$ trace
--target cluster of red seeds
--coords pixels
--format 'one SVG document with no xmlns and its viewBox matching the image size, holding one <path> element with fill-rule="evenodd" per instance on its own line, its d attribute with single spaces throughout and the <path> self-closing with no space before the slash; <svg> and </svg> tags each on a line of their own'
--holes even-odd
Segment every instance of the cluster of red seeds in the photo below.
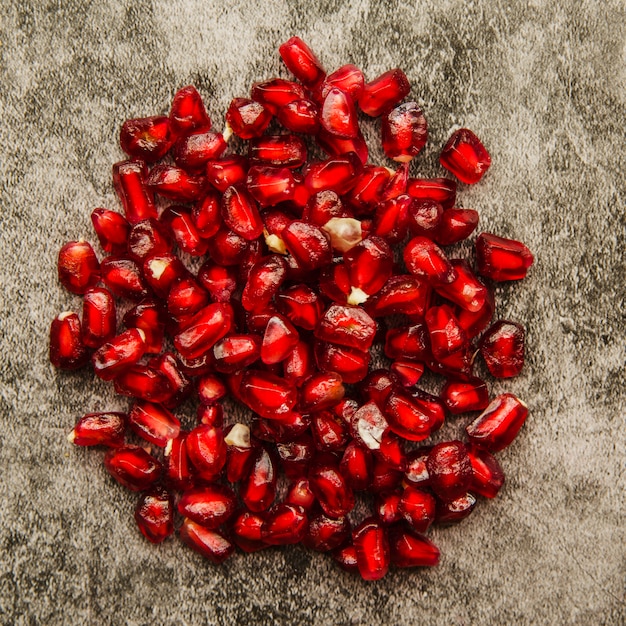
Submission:
<svg viewBox="0 0 626 626">
<path fill-rule="evenodd" d="M 450 524 L 470 514 L 478 496 L 495 497 L 505 476 L 493 454 L 511 443 L 527 416 L 526 406 L 511 393 L 490 400 L 486 383 L 472 374 L 474 358 L 479 351 L 493 377 L 517 376 L 524 361 L 524 328 L 504 319 L 491 324 L 495 302 L 490 281 L 521 280 L 534 259 L 524 244 L 483 232 L 475 241 L 477 275 L 465 260 L 449 259 L 442 247 L 466 239 L 477 227 L 477 211 L 455 207 L 455 180 L 409 178 L 408 165 L 428 139 L 425 116 L 416 102 L 402 102 L 410 87 L 402 70 L 390 70 L 367 84 L 359 68 L 349 64 L 328 75 L 307 45 L 295 36 L 280 47 L 280 55 L 299 82 L 277 78 L 252 85 L 251 98 L 236 98 L 229 106 L 225 133 L 215 132 L 197 89 L 187 86 L 175 95 L 170 114 L 126 121 L 119 140 L 130 159 L 113 165 L 113 181 L 125 214 L 97 208 L 91 218 L 106 258 L 99 262 L 89 242 L 70 242 L 61 249 L 58 262 L 59 281 L 73 293 L 83 295 L 83 315 L 64 311 L 51 323 L 50 360 L 59 369 L 75 369 L 90 362 L 98 378 L 114 382 L 115 392 L 134 399 L 129 414 L 102 412 L 82 416 L 69 437 L 77 445 L 108 445 L 105 467 L 118 482 L 141 494 L 135 514 L 140 531 L 154 543 L 174 533 L 175 508 L 184 518 L 178 532 L 184 542 L 214 562 L 224 561 L 236 546 L 246 552 L 299 541 L 313 550 L 330 551 L 341 566 L 371 580 L 384 576 L 391 564 L 401 567 L 436 565 L 440 552 L 424 534 L 433 522 Z M 441 152 L 440 163 L 464 183 L 477 183 L 491 163 L 487 151 L 470 130 L 456 131 Z M 384 154 L 402 164 L 394 171 L 367 164 L 368 150 L 359 127 L 358 107 L 366 116 L 381 117 Z M 466 428 L 468 442 L 454 441 L 415 447 L 443 425 L 446 413 L 455 414 L 482 411 Z M 172 411 L 193 393 L 199 398 L 198 425 L 185 433 Z M 225 424 L 221 401 L 228 395 L 251 410 L 249 423 Z M 353 528 L 349 519 L 357 490 L 369 493 L 373 514 Z M 447 378 L 438 398 L 415 387 L 426 368 Z M 383 342 L 388 368 L 370 369 L 370 347 Z M 137 303 L 123 316 L 124 331 L 117 334 L 116 297 Z M 173 251 L 207 258 L 195 276 Z M 233 133 L 247 142 L 247 156 L 226 152 Z M 290 482 L 282 502 L 275 503 L 280 468 Z M 324 160 L 306 160 L 310 141 L 330 155 Z M 125 442 L 128 428 L 152 446 Z M 154 195 L 177 202 L 158 210 Z"/>
</svg>

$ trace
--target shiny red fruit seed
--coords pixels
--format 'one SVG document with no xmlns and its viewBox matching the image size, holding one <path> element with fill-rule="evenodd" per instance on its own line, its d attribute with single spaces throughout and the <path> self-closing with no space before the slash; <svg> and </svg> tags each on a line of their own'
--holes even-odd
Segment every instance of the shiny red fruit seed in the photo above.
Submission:
<svg viewBox="0 0 626 626">
<path fill-rule="evenodd" d="M 220 564 L 226 560 L 234 551 L 234 545 L 221 533 L 216 530 L 211 530 L 189 519 L 185 519 L 179 531 L 180 538 L 185 544 L 202 555 L 214 564 Z"/>
<path fill-rule="evenodd" d="M 426 119 L 422 110 L 416 102 L 409 102 L 396 107 L 384 116 L 382 120 L 382 146 L 387 157 L 399 162 L 408 162 L 420 152 L 426 143 L 428 134 Z"/>
<path fill-rule="evenodd" d="M 389 111 L 408 95 L 410 89 L 410 85 L 406 76 L 402 70 L 396 68 L 386 72 L 364 86 L 363 92 L 359 98 L 359 106 L 363 112 L 372 117 L 377 117 Z"/>
<path fill-rule="evenodd" d="M 144 491 L 152 486 L 160 477 L 162 470 L 161 463 L 142 448 L 134 447 L 124 447 L 109 450 L 105 456 L 104 463 L 107 470 L 115 480 L 132 491 Z"/>
<path fill-rule="evenodd" d="M 140 159 L 148 163 L 152 163 L 161 159 L 167 154 L 172 144 L 169 118 L 162 116 L 150 116 L 152 117 L 133 119 L 125 121 L 121 128 L 120 135 L 120 146 L 130 157 Z"/>
<path fill-rule="evenodd" d="M 68 440 L 76 445 L 83 446 L 89 446 L 102 445 L 110 447 L 122 447 L 128 419 L 126 414 L 118 412 L 100 412 L 87 414 L 81 417 L 74 428 L 68 436 Z"/>
<path fill-rule="evenodd" d="M 442 150 L 440 157 L 440 163 L 460 180 L 468 184 L 474 184 L 480 180 L 491 164 L 491 157 L 476 135 L 469 129 L 462 128 L 454 132 Z"/>
<path fill-rule="evenodd" d="M 135 510 L 135 519 L 140 530 L 145 537 L 152 543 L 160 543 L 174 533 L 173 511 L 174 507 L 172 495 L 161 487 L 156 487 L 141 495 Z"/>
<path fill-rule="evenodd" d="M 386 530 L 376 518 L 371 517 L 366 519 L 353 530 L 353 541 L 359 573 L 364 580 L 377 580 L 385 576 L 388 571 L 390 563 L 390 549 Z"/>
<path fill-rule="evenodd" d="M 516 376 L 520 373 L 524 365 L 525 343 L 525 328 L 520 324 L 506 320 L 499 320 L 490 327 L 481 338 L 479 346 L 481 354 L 491 374 L 498 378 L 508 378 Z"/>
<path fill-rule="evenodd" d="M 461 441 L 451 441 L 437 444 L 430 452 L 427 458 L 426 464 L 430 479 L 430 486 L 435 494 L 445 501 L 451 501 L 463 495 L 468 490 L 473 475 L 467 447 Z"/>
<path fill-rule="evenodd" d="M 62 285 L 71 292 L 80 295 L 82 295 L 97 284 L 99 280 L 99 263 L 91 245 L 85 241 L 67 242 L 59 251 L 57 269 L 58 267 L 58 278 Z"/>
<path fill-rule="evenodd" d="M 129 423 L 132 430 L 138 435 L 147 441 L 163 448 L 169 440 L 177 438 L 180 432 L 180 421 L 169 411 L 165 408 L 156 404 L 144 401 L 142 402 L 137 402 L 132 408 L 129 415 Z"/>
<path fill-rule="evenodd" d="M 496 281 L 519 280 L 526 276 L 528 268 L 533 264 L 534 258 L 529 249 L 521 242 L 496 236 L 489 233 L 481 233 L 476 240 L 476 255 L 478 271 L 481 275 Z"/>
</svg>

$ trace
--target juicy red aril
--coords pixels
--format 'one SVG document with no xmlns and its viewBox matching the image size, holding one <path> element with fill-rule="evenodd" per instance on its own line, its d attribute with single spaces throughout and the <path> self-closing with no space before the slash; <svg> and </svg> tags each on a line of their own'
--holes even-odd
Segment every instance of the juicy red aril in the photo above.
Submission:
<svg viewBox="0 0 626 626">
<path fill-rule="evenodd" d="M 144 333 L 139 329 L 132 328 L 112 338 L 101 346 L 92 356 L 92 362 L 95 372 L 101 379 L 109 381 L 113 379 L 125 370 L 139 361 L 145 352 L 145 348 Z"/>
<path fill-rule="evenodd" d="M 311 489 L 319 503 L 326 516 L 334 519 L 338 519 L 346 515 L 354 508 L 355 502 L 354 494 L 346 481 L 333 457 L 320 456 L 315 461 L 309 472 L 308 476 Z"/>
<path fill-rule="evenodd" d="M 174 160 L 176 165 L 190 173 L 199 174 L 203 173 L 207 162 L 212 159 L 219 158 L 227 148 L 227 144 L 222 134 L 211 131 L 203 131 L 187 135 L 178 139 L 175 143 L 172 151 Z"/>
<path fill-rule="evenodd" d="M 100 269 L 102 280 L 112 293 L 118 297 L 138 301 L 147 296 L 149 292 L 143 275 L 139 266 L 133 259 L 126 257 L 117 257 L 111 256 L 104 259 L 101 264 Z"/>
<path fill-rule="evenodd" d="M 353 530 L 353 543 L 355 548 L 357 564 L 360 574 L 364 580 L 377 580 L 383 577 L 387 573 L 390 563 L 390 549 L 386 530 L 377 519 L 372 517 L 366 519 Z"/>
<path fill-rule="evenodd" d="M 469 516 L 475 507 L 476 499 L 474 495 L 470 493 L 466 493 L 452 500 L 438 500 L 436 510 L 436 524 L 450 524 L 457 523 Z"/>
<path fill-rule="evenodd" d="M 243 375 L 239 392 L 243 401 L 253 410 L 261 416 L 271 419 L 280 419 L 288 413 L 295 406 L 297 395 L 295 387 L 282 378 L 271 373 L 258 370 L 247 370 Z"/>
<path fill-rule="evenodd" d="M 225 437 L 225 442 L 228 446 L 227 450 L 226 473 L 227 479 L 232 483 L 240 481 L 248 474 L 257 449 L 256 443 L 251 440 L 250 431 L 249 427 L 243 424 L 235 424 L 228 431 Z M 203 407 L 204 412 L 214 407 Z"/>
<path fill-rule="evenodd" d="M 316 226 L 302 221 L 294 221 L 282 231 L 282 237 L 287 248 L 295 260 L 299 267 L 309 270 L 316 269 L 328 265 L 332 259 L 332 252 L 328 236 L 323 230 Z"/>
<path fill-rule="evenodd" d="M 251 194 L 261 207 L 266 207 L 275 205 L 281 202 L 288 201 L 293 197 L 295 190 L 295 184 L 293 176 L 288 168 L 265 167 L 253 166 L 248 170 L 247 187 Z"/>
<path fill-rule="evenodd" d="M 344 570 L 348 572 L 355 573 L 359 572 L 357 561 L 356 549 L 351 543 L 335 550 L 332 555 L 336 563 Z"/>
<path fill-rule="evenodd" d="M 178 503 L 177 507 L 180 514 L 209 529 L 217 529 L 234 514 L 236 506 L 236 496 L 230 488 L 220 485 L 211 485 L 185 491 Z"/>
<path fill-rule="evenodd" d="M 310 162 L 306 167 L 304 171 L 305 183 L 311 193 L 315 193 L 326 190 L 330 190 L 334 191 L 338 194 L 343 194 L 350 190 L 355 183 L 356 178 L 360 173 L 362 169 L 362 165 L 360 160 L 354 152 L 350 152 L 340 156 L 333 156 L 323 161 L 318 161 Z"/>
<path fill-rule="evenodd" d="M 408 180 L 407 191 L 408 195 L 418 200 L 431 200 L 440 204 L 444 210 L 452 209 L 456 198 L 457 183 L 451 179 L 441 178 L 426 179 L 416 178 L 412 178 Z"/>
<path fill-rule="evenodd" d="M 293 134 L 283 134 L 263 136 L 250 141 L 248 155 L 250 160 L 254 163 L 284 167 L 291 169 L 296 169 L 300 167 L 305 163 L 307 155 L 306 143 L 298 136 Z"/>
<path fill-rule="evenodd" d="M 237 514 L 231 523 L 233 532 L 233 540 L 240 549 L 245 552 L 250 553 L 263 549 L 268 546 L 262 541 L 261 536 L 265 515 L 262 511 L 255 513 L 245 510 Z"/>
<path fill-rule="evenodd" d="M 99 264 L 97 258 L 93 249 L 89 243 L 84 241 L 76 241 L 65 244 L 61 249 L 58 256 L 58 276 L 59 280 L 64 287 L 73 293 L 81 295 L 97 284 L 99 280 Z"/>
<path fill-rule="evenodd" d="M 480 180 L 491 164 L 491 159 L 489 154 L 478 138 L 471 130 L 463 128 L 454 132 L 442 150 L 440 157 L 440 163 L 460 180 L 468 184 L 474 184 Z"/>
<path fill-rule="evenodd" d="M 164 450 L 164 475 L 165 483 L 173 488 L 182 490 L 188 488 L 192 481 L 192 475 L 191 466 L 185 444 L 187 433 L 181 432 L 179 436 L 168 441 Z"/>
<path fill-rule="evenodd" d="M 528 410 L 525 404 L 512 394 L 506 393 L 494 399 L 480 416 L 467 426 L 466 431 L 470 442 L 478 447 L 492 452 L 496 452 L 505 448 L 514 440 L 526 419 L 528 414 Z"/>
<path fill-rule="evenodd" d="M 419 487 L 423 487 L 428 486 L 430 479 L 426 463 L 428 455 L 431 449 L 430 447 L 422 447 L 410 452 L 407 456 L 407 460 L 406 469 L 404 477 L 407 484 Z"/>
<path fill-rule="evenodd" d="M 219 303 L 214 303 L 208 305 L 193 316 L 189 322 L 181 332 L 174 337 L 174 344 L 177 350 L 186 358 L 196 358 L 207 352 L 217 341 L 228 333 L 232 324 L 232 309 L 229 304 Z"/>
<path fill-rule="evenodd" d="M 476 411 L 485 409 L 489 403 L 488 389 L 485 382 L 478 378 L 472 377 L 466 381 L 456 380 L 448 380 L 441 391 L 441 397 L 450 413 L 456 415 L 471 411 Z"/>
<path fill-rule="evenodd" d="M 300 401 L 300 409 L 303 411 L 318 411 L 335 406 L 344 396 L 345 390 L 341 376 L 334 372 L 313 374 L 301 384 Z"/>
<path fill-rule="evenodd" d="M 253 240 L 260 236 L 263 230 L 263 223 L 255 200 L 249 191 L 242 186 L 231 186 L 224 192 L 221 208 L 222 216 L 226 225 L 246 240 Z"/>
<path fill-rule="evenodd" d="M 446 298 L 458 305 L 463 309 L 472 313 L 480 311 L 484 305 L 487 298 L 487 288 L 480 282 L 466 262 L 462 260 L 451 260 L 453 279 L 446 283 L 441 283 L 434 285 L 436 291 Z"/>
<path fill-rule="evenodd" d="M 222 430 L 209 425 L 199 425 L 188 433 L 185 443 L 185 448 L 190 461 L 195 468 L 204 479 L 211 480 L 218 475 L 226 462 L 226 447 Z"/>
<path fill-rule="evenodd" d="M 450 245 L 466 239 L 476 229 L 479 219 L 478 212 L 472 209 L 466 209 L 454 208 L 445 210 L 442 215 L 438 228 L 434 236 L 435 240 L 441 245 Z"/>
<path fill-rule="evenodd" d="M 356 109 L 350 95 L 335 86 L 327 91 L 321 109 L 320 116 L 321 124 L 326 131 L 341 138 L 353 138 L 357 136 L 359 131 Z"/>
<path fill-rule="evenodd" d="M 344 382 L 349 384 L 361 381 L 367 374 L 371 356 L 369 352 L 365 352 L 352 348 L 325 343 L 321 344 L 316 344 L 316 359 L 318 367 L 324 372 L 335 372 L 339 374 Z"/>
<path fill-rule="evenodd" d="M 377 117 L 390 110 L 397 104 L 407 96 L 410 90 L 410 85 L 406 76 L 401 69 L 397 68 L 386 72 L 364 86 L 363 92 L 359 98 L 359 106 L 363 112 L 372 117 Z"/>
<path fill-rule="evenodd" d="M 177 318 L 194 314 L 207 305 L 209 298 L 208 293 L 191 277 L 183 277 L 173 284 L 169 292 L 167 300 L 167 307 L 170 314 Z"/>
<path fill-rule="evenodd" d="M 311 375 L 313 366 L 313 355 L 311 347 L 307 341 L 299 340 L 282 363 L 283 367 L 283 375 L 286 380 L 296 385 L 298 385 Z"/>
<path fill-rule="evenodd" d="M 255 335 L 228 335 L 216 343 L 213 347 L 213 353 L 215 361 L 215 367 L 219 372 L 226 373 L 233 373 L 243 369 L 258 360 L 261 354 L 261 340 L 259 336 Z"/>
<path fill-rule="evenodd" d="M 368 237 L 344 253 L 344 261 L 349 273 L 352 291 L 348 299 L 349 304 L 359 304 L 370 295 L 377 293 L 384 285 L 392 273 L 393 257 L 391 249 L 384 239 L 376 237 Z"/>
<path fill-rule="evenodd" d="M 286 289 L 279 291 L 277 295 L 277 305 L 294 325 L 307 330 L 314 330 L 318 324 L 322 314 L 322 303 L 317 293 L 307 285 L 302 284 L 298 285 L 294 285 Z"/>
<path fill-rule="evenodd" d="M 308 518 L 304 508 L 298 505 L 283 503 L 274 506 L 267 514 L 261 530 L 261 536 L 263 541 L 270 545 L 285 545 L 298 543 L 303 540 L 306 534 L 308 526 Z"/>
<path fill-rule="evenodd" d="M 268 81 L 253 83 L 251 90 L 251 95 L 252 99 L 264 105 L 272 114 L 276 114 L 280 108 L 296 100 L 300 100 L 305 98 L 305 91 L 303 87 L 297 83 L 283 79 L 277 78 Z"/>
<path fill-rule="evenodd" d="M 224 193 L 228 187 L 245 182 L 249 165 L 248 161 L 245 157 L 238 155 L 229 155 L 218 159 L 209 160 L 206 165 L 206 177 L 209 183 L 219 191 Z"/>
<path fill-rule="evenodd" d="M 152 191 L 148 189 L 146 182 L 148 171 L 144 161 L 124 161 L 113 165 L 113 184 L 122 204 L 126 218 L 130 224 L 134 224 L 145 219 L 157 217 L 157 212 Z"/>
<path fill-rule="evenodd" d="M 120 130 L 120 146 L 129 156 L 151 163 L 159 160 L 166 155 L 172 144 L 169 118 L 162 116 L 150 116 L 152 117 L 133 119 L 125 121 Z"/>
<path fill-rule="evenodd" d="M 496 281 L 519 280 L 526 276 L 528 268 L 533 264 L 534 258 L 529 249 L 522 242 L 504 238 L 488 233 L 481 233 L 476 240 L 476 256 L 478 271 L 481 275 Z"/>
<path fill-rule="evenodd" d="M 279 109 L 277 116 L 278 120 L 287 130 L 307 134 L 315 134 L 319 128 L 318 109 L 314 102 L 306 99 L 292 101 Z"/>
<path fill-rule="evenodd" d="M 247 311 L 261 310 L 267 306 L 274 296 L 285 279 L 287 272 L 287 267 L 283 258 L 274 254 L 263 258 L 254 265 L 250 271 L 241 298 L 242 307 Z"/>
<path fill-rule="evenodd" d="M 289 489 L 289 496 L 286 500 L 293 504 L 298 504 L 307 509 L 311 508 L 315 501 L 308 482 L 304 477 L 308 472 L 311 460 L 315 454 L 315 448 L 312 436 L 307 432 L 290 441 L 277 443 L 277 452 L 280 460 L 280 464 L 287 478 L 297 480 Z M 305 483 L 300 482 L 304 479 Z"/>
<path fill-rule="evenodd" d="M 507 378 L 516 376 L 520 373 L 524 364 L 525 342 L 525 330 L 521 324 L 505 320 L 499 320 L 488 329 L 481 338 L 480 345 L 480 351 L 491 374 L 498 378 Z"/>
<path fill-rule="evenodd" d="M 383 117 L 382 124 L 382 144 L 384 152 L 389 158 L 401 162 L 408 162 L 419 153 L 426 143 L 427 137 L 427 122 L 422 110 L 415 102 L 409 102 L 396 107 Z"/>
<path fill-rule="evenodd" d="M 454 500 L 464 494 L 468 489 L 472 479 L 472 468 L 467 448 L 461 441 L 450 441 L 435 445 L 427 457 L 426 464 L 430 479 L 430 487 L 444 501 Z"/>
<path fill-rule="evenodd" d="M 393 361 L 390 367 L 390 371 L 396 374 L 401 384 L 405 387 L 413 387 L 421 378 L 424 372 L 424 364 L 419 362 L 414 361 L 407 359 L 398 359 Z"/>
<path fill-rule="evenodd" d="M 85 293 L 83 297 L 82 338 L 84 345 L 91 348 L 98 348 L 106 341 L 110 339 L 115 335 L 116 325 L 116 312 L 114 299 L 109 291 L 103 288 L 92 288 Z"/>
<path fill-rule="evenodd" d="M 347 541 L 351 536 L 351 526 L 347 517 L 335 519 L 330 518 L 320 512 L 310 519 L 307 531 L 303 539 L 303 543 L 307 548 L 321 552 L 325 552 L 336 549 Z"/>
<path fill-rule="evenodd" d="M 171 352 L 165 352 L 150 360 L 149 365 L 155 368 L 159 373 L 163 375 L 168 382 L 168 386 L 171 390 L 166 400 L 163 400 L 163 404 L 167 408 L 171 409 L 179 405 L 191 393 L 192 385 L 189 379 L 182 370 L 182 365 L 179 359 Z"/>
<path fill-rule="evenodd" d="M 437 360 L 441 360 L 462 349 L 467 346 L 468 340 L 464 331 L 461 327 L 452 310 L 448 305 L 431 307 L 426 314 L 425 320 L 429 333 L 430 343 L 432 354 Z"/>
<path fill-rule="evenodd" d="M 367 309 L 372 317 L 379 317 L 397 314 L 402 314 L 423 317 L 426 311 L 431 295 L 431 289 L 426 280 L 409 275 L 396 275 L 390 277 L 378 293 L 367 301 Z"/>
<path fill-rule="evenodd" d="M 369 450 L 360 445 L 356 441 L 352 441 L 347 445 L 340 463 L 340 470 L 347 483 L 353 490 L 358 491 L 367 489 L 372 479 L 372 456 Z"/>
<path fill-rule="evenodd" d="M 114 448 L 119 447 L 123 445 L 128 417 L 126 414 L 118 412 L 101 412 L 86 414 L 80 418 L 69 435 L 68 440 L 76 445 L 85 446 L 103 445 Z"/>
<path fill-rule="evenodd" d="M 234 271 L 229 267 L 224 267 L 208 260 L 199 270 L 197 278 L 200 283 L 207 291 L 214 302 L 229 302 L 233 293 L 237 287 L 237 279 Z"/>
<path fill-rule="evenodd" d="M 153 218 L 150 218 L 136 223 L 130 229 L 128 236 L 128 251 L 131 256 L 140 261 L 151 255 L 169 253 L 172 249 L 172 244 L 171 237 L 161 222 Z"/>
<path fill-rule="evenodd" d="M 329 88 L 338 87 L 350 95 L 354 102 L 358 102 L 363 90 L 365 83 L 363 73 L 359 68 L 352 64 L 347 64 L 342 66 L 327 76 L 321 88 L 321 95 L 324 97 Z"/>
<path fill-rule="evenodd" d="M 318 411 L 312 416 L 311 429 L 316 448 L 320 451 L 340 451 L 344 449 L 347 444 L 349 437 L 347 425 L 339 418 L 328 411 Z"/>
<path fill-rule="evenodd" d="M 440 204 L 431 200 L 421 200 L 412 199 L 408 206 L 407 224 L 410 231 L 414 235 L 435 238 L 438 233 L 441 222 L 443 218 L 444 212 Z"/>
<path fill-rule="evenodd" d="M 221 533 L 216 530 L 211 530 L 189 519 L 185 519 L 179 531 L 180 539 L 188 546 L 199 553 L 213 563 L 218 564 L 222 563 L 231 555 L 234 550 L 234 545 Z"/>
<path fill-rule="evenodd" d="M 424 324 L 417 324 L 409 327 L 395 329 L 391 329 L 386 333 L 385 350 L 385 355 L 391 359 L 404 358 L 426 361 L 430 354 L 430 349 L 428 331 Z"/>
<path fill-rule="evenodd" d="M 264 363 L 269 365 L 281 362 L 286 358 L 297 343 L 299 339 L 298 333 L 291 323 L 287 319 L 280 315 L 273 315 L 268 321 L 262 343 L 260 353 L 261 359 Z"/>
<path fill-rule="evenodd" d="M 287 67 L 301 83 L 309 87 L 313 87 L 322 81 L 325 77 L 326 73 L 321 64 L 313 52 L 301 38 L 293 36 L 279 47 L 280 56 Z"/>
<path fill-rule="evenodd" d="M 132 408 L 129 415 L 129 423 L 132 430 L 141 437 L 147 441 L 161 447 L 165 446 L 169 440 L 176 438 L 180 432 L 180 421 L 171 413 L 165 408 L 156 404 L 145 402 L 137 402 Z"/>
<path fill-rule="evenodd" d="M 425 277 L 431 284 L 439 286 L 452 283 L 457 276 L 457 272 L 445 255 L 444 251 L 431 240 L 426 237 L 418 236 L 410 240 L 404 250 L 403 255 L 407 269 L 413 274 L 419 277 Z"/>
<path fill-rule="evenodd" d="M 468 452 L 473 472 L 470 488 L 471 491 L 487 498 L 494 498 L 497 494 L 504 483 L 504 474 L 502 469 L 496 458 L 486 450 L 483 450 L 471 445 Z"/>
<path fill-rule="evenodd" d="M 435 516 L 436 502 L 434 497 L 429 493 L 415 487 L 407 486 L 402 493 L 399 504 L 399 513 L 414 530 L 420 533 L 425 533 L 434 520 Z"/>
<path fill-rule="evenodd" d="M 317 338 L 328 342 L 368 351 L 374 340 L 377 328 L 376 323 L 365 311 L 358 307 L 353 307 L 333 305 L 327 309 L 315 332 Z"/>
<path fill-rule="evenodd" d="M 389 541 L 391 560 L 392 564 L 399 568 L 414 567 L 433 566 L 438 564 L 440 556 L 440 551 L 430 540 L 414 531 L 409 528 L 395 527 L 389 531 Z"/>
<path fill-rule="evenodd" d="M 269 124 L 272 118 L 272 114 L 262 104 L 246 98 L 235 98 L 231 102 L 225 116 L 226 122 L 237 136 L 245 140 L 261 136 Z"/>
<path fill-rule="evenodd" d="M 224 412 L 221 404 L 215 404 L 208 406 L 199 406 L 197 414 L 199 424 L 204 424 L 219 428 L 223 428 L 223 422 Z"/>
<path fill-rule="evenodd" d="M 195 130 L 208 130 L 211 126 L 211 121 L 202 102 L 202 98 L 194 86 L 187 86 L 180 89 L 174 96 L 169 116 L 170 123 L 173 134 L 176 136 L 186 135 Z"/>
<path fill-rule="evenodd" d="M 189 174 L 183 169 L 173 166 L 162 164 L 154 166 L 151 170 L 146 179 L 146 185 L 154 192 L 166 198 L 181 202 L 188 202 L 196 200 L 202 195 L 206 185 L 206 178 Z"/>
<path fill-rule="evenodd" d="M 115 480 L 132 491 L 143 491 L 151 487 L 160 477 L 162 470 L 162 466 L 160 462 L 142 448 L 134 447 L 123 447 L 108 451 L 104 459 L 105 467 Z"/>
<path fill-rule="evenodd" d="M 141 495 L 135 510 L 135 519 L 140 530 L 145 537 L 152 543 L 159 543 L 174 533 L 173 511 L 174 507 L 172 495 L 161 487 L 156 487 Z"/>
<path fill-rule="evenodd" d="M 133 308 L 128 310 L 123 319 L 124 325 L 128 328 L 136 328 L 142 330 L 144 334 L 145 352 L 157 354 L 162 351 L 165 328 L 163 311 L 161 305 L 154 300 L 145 299 Z"/>
<path fill-rule="evenodd" d="M 151 367 L 138 364 L 131 366 L 115 377 L 114 382 L 114 388 L 116 392 L 121 395 L 133 397 L 156 403 L 166 403 L 171 399 L 173 392 L 171 384 L 167 376 L 162 372 Z"/>
<path fill-rule="evenodd" d="M 254 460 L 247 475 L 242 480 L 240 486 L 239 495 L 248 509 L 253 512 L 259 512 L 267 510 L 273 502 L 276 494 L 277 473 L 274 461 L 266 449 L 262 446 L 256 453 Z"/>
<path fill-rule="evenodd" d="M 143 274 L 145 281 L 158 297 L 166 299 L 170 289 L 174 282 L 187 274 L 186 268 L 177 256 L 168 253 L 164 254 L 152 255 L 146 258 L 143 263 Z M 135 268 L 129 265 L 129 271 Z"/>
<path fill-rule="evenodd" d="M 101 246 L 105 252 L 112 254 L 124 254 L 127 249 L 127 242 L 130 226 L 127 220 L 119 213 L 102 208 L 95 208 L 91 215 L 91 220 Z"/>
<path fill-rule="evenodd" d="M 388 396 L 384 406 L 384 413 L 392 431 L 401 437 L 413 441 L 420 441 L 426 438 L 443 424 L 439 415 L 402 390 L 394 390 Z"/>
</svg>

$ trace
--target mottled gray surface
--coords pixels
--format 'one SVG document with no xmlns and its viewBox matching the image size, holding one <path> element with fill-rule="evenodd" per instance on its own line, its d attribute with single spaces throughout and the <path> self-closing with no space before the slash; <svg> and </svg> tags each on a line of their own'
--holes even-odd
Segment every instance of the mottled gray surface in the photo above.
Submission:
<svg viewBox="0 0 626 626">
<path fill-rule="evenodd" d="M 56 2 L 3 1 L 0 40 L 1 263 L 0 376 L 1 436 L 0 621 L 4 624 L 288 624 L 619 624 L 625 621 L 624 427 L 625 295 L 624 233 L 626 90 L 626 16 L 623 2 L 540 1 L 511 3 L 500 0 L 400 2 L 236 2 L 229 5 L 211 0 Z M 431 532 L 443 553 L 441 565 L 432 571 L 395 571 L 376 584 L 366 584 L 338 570 L 324 557 L 293 548 L 235 557 L 222 567 L 213 567 L 175 540 L 155 548 L 141 538 L 131 517 L 135 497 L 116 486 L 101 466 L 102 453 L 72 448 L 64 439 L 78 415 L 89 410 L 127 406 L 88 374 L 58 374 L 47 361 L 47 328 L 56 312 L 78 306 L 80 301 L 57 286 L 54 265 L 59 246 L 68 239 L 93 237 L 88 217 L 94 206 L 118 207 L 110 182 L 110 165 L 122 157 L 116 141 L 119 124 L 124 118 L 166 112 L 175 89 L 191 82 L 198 86 L 219 129 L 230 98 L 245 94 L 252 80 L 284 72 L 276 52 L 277 45 L 297 33 L 318 51 L 328 69 L 349 61 L 360 65 L 369 78 L 390 67 L 403 66 L 413 84 L 413 96 L 424 105 L 431 129 L 430 145 L 412 167 L 412 174 L 440 175 L 436 152 L 455 125 L 471 126 L 492 152 L 493 166 L 481 185 L 460 191 L 461 204 L 479 209 L 482 229 L 525 240 L 537 257 L 528 280 L 498 289 L 499 315 L 523 322 L 528 328 L 528 361 L 521 377 L 494 387 L 513 390 L 529 404 L 532 413 L 516 443 L 500 455 L 508 480 L 499 499 L 483 503 L 461 526 Z"/>
</svg>

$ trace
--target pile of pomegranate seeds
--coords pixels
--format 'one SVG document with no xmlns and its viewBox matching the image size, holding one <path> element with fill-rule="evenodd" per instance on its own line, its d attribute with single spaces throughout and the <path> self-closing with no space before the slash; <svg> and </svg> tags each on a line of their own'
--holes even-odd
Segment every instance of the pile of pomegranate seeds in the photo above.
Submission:
<svg viewBox="0 0 626 626">
<path fill-rule="evenodd" d="M 494 281 L 521 280 L 534 260 L 524 244 L 485 232 L 476 238 L 476 270 L 465 260 L 451 257 L 446 247 L 468 238 L 479 224 L 476 210 L 455 207 L 456 181 L 446 178 L 411 178 L 408 165 L 427 143 L 427 120 L 417 103 L 404 101 L 411 89 L 404 73 L 395 68 L 367 83 L 358 67 L 348 64 L 328 74 L 308 46 L 295 36 L 280 47 L 280 54 L 297 81 L 275 78 L 253 84 L 250 98 L 234 98 L 227 112 L 224 133 L 215 131 L 198 91 L 189 85 L 175 95 L 169 115 L 125 121 L 119 140 L 129 159 L 113 165 L 113 183 L 125 213 L 96 208 L 90 217 L 106 257 L 100 261 L 87 241 L 68 242 L 59 252 L 58 279 L 68 290 L 83 297 L 82 321 L 76 312 L 62 312 L 50 325 L 50 362 L 68 371 L 90 364 L 97 376 L 131 399 L 128 414 L 104 410 L 81 417 L 69 437 L 80 446 L 106 445 L 105 467 L 117 482 L 140 494 L 134 518 L 148 541 L 159 543 L 177 530 L 183 542 L 217 564 L 230 556 L 236 547 L 245 552 L 300 542 L 312 550 L 329 552 L 342 567 L 370 580 L 382 578 L 390 567 L 435 566 L 440 551 L 425 535 L 431 525 L 455 523 L 470 515 L 479 497 L 495 498 L 505 478 L 494 454 L 512 443 L 527 417 L 527 406 L 510 392 L 491 399 L 487 383 L 473 374 L 474 360 L 480 354 L 494 378 L 517 376 L 524 363 L 524 327 L 511 320 L 494 320 Z M 463 128 L 452 135 L 440 154 L 441 164 L 463 183 L 477 183 L 491 164 L 489 154 L 474 133 Z M 364 115 L 380 118 L 384 153 L 399 164 L 396 171 L 368 163 L 368 148 L 359 127 Z M 447 415 L 469 414 L 466 439 L 429 444 L 428 438 L 443 426 Z M 432 395 L 416 386 L 427 369 L 443 379 L 439 396 Z M 196 425 L 176 414 L 178 407 L 198 399 Z M 116 318 L 121 299 L 131 301 L 118 327 Z M 329 155 L 320 161 L 308 157 L 316 145 Z M 237 402 L 244 419 L 236 424 L 229 414 Z M 385 356 L 372 360 L 372 347 L 378 345 Z M 192 273 L 193 257 L 202 257 L 200 270 Z"/>
</svg>

